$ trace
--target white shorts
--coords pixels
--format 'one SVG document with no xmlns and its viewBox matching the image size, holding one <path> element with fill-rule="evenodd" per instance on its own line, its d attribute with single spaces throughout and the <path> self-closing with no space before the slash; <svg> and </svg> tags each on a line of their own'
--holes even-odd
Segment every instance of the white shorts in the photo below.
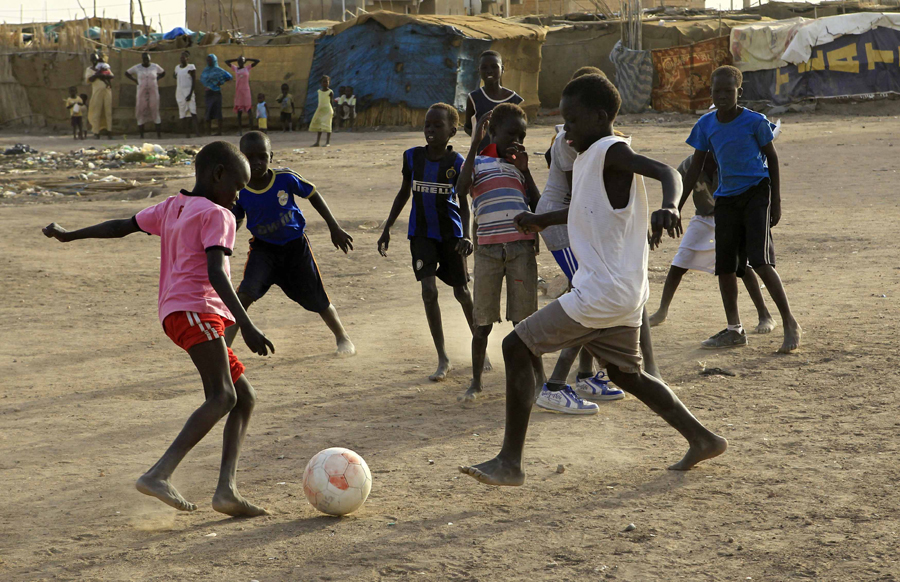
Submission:
<svg viewBox="0 0 900 582">
<path fill-rule="evenodd" d="M 715 221 L 713 216 L 701 216 L 695 215 L 691 219 L 685 232 L 678 250 L 672 261 L 672 266 L 690 270 L 704 271 L 711 274 L 715 274 Z"/>
<path fill-rule="evenodd" d="M 192 93 L 190 101 L 188 101 L 182 96 L 180 92 L 176 91 L 176 101 L 178 105 L 179 113 L 179 117 L 182 119 L 189 117 L 192 115 L 196 115 L 196 95 Z"/>
</svg>

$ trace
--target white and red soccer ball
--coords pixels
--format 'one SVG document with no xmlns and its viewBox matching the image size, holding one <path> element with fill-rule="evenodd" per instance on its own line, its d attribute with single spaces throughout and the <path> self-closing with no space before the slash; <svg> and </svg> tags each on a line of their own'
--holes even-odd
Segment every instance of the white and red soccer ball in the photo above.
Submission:
<svg viewBox="0 0 900 582">
<path fill-rule="evenodd" d="M 323 513 L 338 516 L 346 515 L 360 508 L 365 502 L 371 490 L 372 480 L 370 470 L 362 457 L 353 451 L 345 448 L 333 447 L 324 450 L 314 455 L 305 468 L 302 480 L 304 492 L 310 504 Z"/>
</svg>

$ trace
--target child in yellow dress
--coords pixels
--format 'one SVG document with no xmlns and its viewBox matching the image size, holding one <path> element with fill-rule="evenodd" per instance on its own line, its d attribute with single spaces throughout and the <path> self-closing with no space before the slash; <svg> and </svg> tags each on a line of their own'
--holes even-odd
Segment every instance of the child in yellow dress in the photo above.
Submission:
<svg viewBox="0 0 900 582">
<path fill-rule="evenodd" d="M 330 146 L 330 141 L 334 111 L 332 103 L 334 99 L 334 94 L 330 87 L 330 78 L 326 75 L 321 78 L 321 88 L 318 92 L 318 105 L 309 127 L 309 132 L 317 132 L 317 140 L 312 147 L 320 147 L 322 132 L 327 134 L 325 147 Z"/>
</svg>

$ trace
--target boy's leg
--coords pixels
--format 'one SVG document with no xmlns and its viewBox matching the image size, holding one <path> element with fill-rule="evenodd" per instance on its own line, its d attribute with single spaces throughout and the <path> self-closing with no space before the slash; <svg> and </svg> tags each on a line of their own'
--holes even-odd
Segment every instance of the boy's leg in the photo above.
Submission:
<svg viewBox="0 0 900 582">
<path fill-rule="evenodd" d="M 137 127 L 139 127 L 139 131 L 140 137 L 142 140 L 144 137 L 144 125 L 142 124 Z"/>
<path fill-rule="evenodd" d="M 455 299 L 460 303 L 470 330 L 474 334 L 475 325 L 474 322 L 474 304 L 472 294 L 469 289 L 468 285 L 461 285 L 453 288 Z M 492 371 L 492 365 L 489 357 L 485 352 L 484 362 L 482 366 L 482 371 Z"/>
<path fill-rule="evenodd" d="M 224 429 L 222 459 L 219 480 L 212 503 L 214 510 L 228 515 L 249 517 L 269 514 L 266 510 L 250 503 L 243 498 L 237 490 L 236 475 L 239 454 L 248 427 L 251 414 L 255 405 L 255 391 L 245 376 L 241 375 L 234 384 L 237 397 L 237 402 L 229 414 Z"/>
<path fill-rule="evenodd" d="M 327 132 L 326 135 L 326 147 L 331 145 L 330 144 L 331 132 Z"/>
<path fill-rule="evenodd" d="M 334 335 L 336 340 L 337 348 L 335 353 L 339 356 L 352 356 L 356 354 L 356 350 L 354 345 L 347 334 L 345 329 L 341 322 L 335 307 L 330 303 L 327 309 L 319 313 L 323 320 Z"/>
<path fill-rule="evenodd" d="M 313 145 L 312 147 L 320 147 L 320 144 L 322 132 L 317 132 L 317 137 L 316 141 Z"/>
<path fill-rule="evenodd" d="M 715 207 L 715 225 L 716 259 L 715 268 L 727 321 L 727 328 L 700 343 L 702 348 L 713 349 L 747 346 L 747 338 L 741 324 L 738 302 L 737 272 L 746 269 L 746 242 L 744 232 L 744 210 L 746 198 L 742 195 L 718 198 Z"/>
<path fill-rule="evenodd" d="M 535 243 L 531 241 L 520 241 L 507 244 L 506 256 L 507 320 L 512 321 L 514 326 L 537 311 L 538 303 L 538 295 L 537 282 L 538 276 L 535 249 Z M 542 359 L 538 357 L 533 361 L 535 378 L 535 399 L 539 395 L 546 380 Z"/>
<path fill-rule="evenodd" d="M 653 315 L 649 317 L 649 326 L 656 326 L 666 321 L 669 307 L 676 291 L 684 275 L 689 270 L 672 265 L 669 269 L 661 296 L 660 304 L 658 310 Z"/>
<path fill-rule="evenodd" d="M 639 399 L 680 433 L 689 442 L 689 450 L 681 461 L 667 468 L 671 470 L 688 470 L 700 462 L 722 454 L 727 449 L 727 441 L 705 428 L 691 413 L 665 383 L 643 372 L 631 373 L 624 372 L 611 363 L 607 368 L 611 380 L 623 389 Z"/>
<path fill-rule="evenodd" d="M 758 312 L 758 318 L 759 322 L 755 330 L 759 334 L 766 334 L 772 332 L 777 325 L 777 323 L 771 315 L 767 308 L 758 280 L 752 268 L 747 268 L 742 279 L 745 287 Z"/>
<path fill-rule="evenodd" d="M 799 348 L 802 334 L 802 329 L 793 315 L 780 277 L 772 265 L 764 265 L 755 269 L 766 286 L 781 315 L 784 328 L 784 340 L 782 346 L 778 349 L 778 353 L 789 353 Z"/>
<path fill-rule="evenodd" d="M 469 388 L 461 398 L 463 400 L 472 400 L 483 391 L 482 378 L 485 367 L 488 338 L 494 322 L 500 321 L 500 295 L 506 270 L 503 256 L 504 250 L 502 245 L 479 245 L 474 252 L 474 269 L 475 273 L 473 289 L 473 325 L 472 354 L 473 378 Z"/>
<path fill-rule="evenodd" d="M 578 379 L 590 377 L 594 375 L 593 366 L 593 357 L 587 349 L 581 348 L 579 355 L 579 364 L 576 378 Z"/>
<path fill-rule="evenodd" d="M 197 506 L 186 501 L 169 481 L 173 472 L 191 449 L 214 427 L 216 423 L 233 409 L 237 401 L 237 396 L 231 379 L 229 358 L 224 340 L 220 338 L 214 340 L 200 343 L 187 350 L 202 379 L 206 400 L 189 418 L 179 434 L 161 458 L 137 481 L 136 486 L 140 492 L 152 496 L 177 509 L 184 511 L 193 511 Z"/>
<path fill-rule="evenodd" d="M 552 384 L 552 388 L 560 388 L 566 385 L 569 372 L 576 359 L 580 357 L 582 350 L 581 346 L 577 346 L 561 350 L 553 371 L 548 381 L 548 386 Z"/>
<path fill-rule="evenodd" d="M 500 453 L 492 460 L 470 467 L 460 467 L 460 471 L 471 476 L 485 484 L 503 486 L 514 486 L 523 485 L 525 478 L 522 463 L 524 444 L 534 399 L 533 387 L 535 382 L 534 371 L 537 357 L 530 351 L 514 329 L 503 341 L 503 354 L 506 371 L 506 423 L 503 443 Z"/>
<path fill-rule="evenodd" d="M 492 324 L 481 326 L 476 326 L 473 330 L 472 348 L 471 350 L 472 356 L 473 378 L 469 387 L 460 399 L 466 401 L 474 400 L 483 390 L 482 377 L 485 367 L 486 353 L 488 342 L 488 338 L 492 329 Z"/>
<path fill-rule="evenodd" d="M 437 370 L 428 378 L 433 381 L 443 381 L 451 369 L 451 362 L 445 350 L 441 313 L 438 298 L 438 291 L 435 276 L 426 276 L 421 281 L 423 302 L 429 327 L 438 356 L 439 361 Z"/>
<path fill-rule="evenodd" d="M 242 137 L 242 111 L 237 111 L 238 131 L 238 135 Z"/>
<path fill-rule="evenodd" d="M 649 320 L 648 311 L 645 304 L 643 309 L 642 318 L 642 324 L 640 330 L 640 345 L 644 366 L 644 370 L 651 376 L 662 381 L 661 375 L 655 360 L 650 329 L 651 325 Z"/>
<path fill-rule="evenodd" d="M 161 138 L 161 127 L 162 127 L 161 123 L 157 123 L 156 126 L 156 130 L 158 138 Z"/>
</svg>

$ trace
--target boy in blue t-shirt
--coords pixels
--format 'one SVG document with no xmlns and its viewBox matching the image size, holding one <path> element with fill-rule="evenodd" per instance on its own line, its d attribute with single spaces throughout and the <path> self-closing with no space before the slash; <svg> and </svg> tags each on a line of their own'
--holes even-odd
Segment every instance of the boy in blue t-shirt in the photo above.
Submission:
<svg viewBox="0 0 900 582">
<path fill-rule="evenodd" d="M 689 196 L 700 175 L 705 152 L 714 152 L 719 168 L 718 188 L 715 193 L 715 230 L 716 250 L 715 273 L 718 279 L 728 324 L 727 328 L 702 343 L 702 347 L 712 349 L 746 346 L 748 337 L 742 328 L 738 306 L 738 276 L 743 276 L 748 263 L 764 282 L 779 310 L 784 327 L 784 341 L 779 353 L 789 353 L 799 348 L 802 330 L 792 313 L 781 279 L 774 268 L 775 259 L 771 228 L 777 225 L 781 217 L 780 176 L 772 126 L 764 115 L 739 106 L 737 102 L 742 93 L 742 73 L 734 66 L 722 66 L 713 72 L 711 80 L 712 97 L 716 110 L 706 114 L 696 123 L 686 143 L 696 149 L 692 162 L 684 178 L 683 198 Z"/>
<path fill-rule="evenodd" d="M 444 340 L 436 277 L 452 287 L 455 297 L 462 307 L 470 329 L 473 325 L 473 301 L 469 290 L 466 257 L 472 253 L 473 245 L 470 235 L 470 212 L 467 205 L 460 205 L 457 198 L 456 187 L 464 159 L 447 144 L 456 134 L 460 116 L 455 108 L 442 102 L 432 106 L 426 114 L 424 131 L 427 145 L 409 149 L 404 153 L 402 174 L 403 181 L 377 244 L 379 253 L 386 257 L 390 241 L 390 230 L 408 200 L 413 199 L 408 231 L 413 267 L 417 281 L 421 282 L 427 320 L 439 358 L 438 369 L 428 378 L 433 381 L 443 381 L 451 369 L 451 363 L 444 346 Z"/>
<path fill-rule="evenodd" d="M 264 295 L 273 284 L 278 285 L 288 297 L 309 311 L 318 313 L 335 336 L 338 356 L 353 356 L 356 351 L 324 289 L 318 267 L 305 234 L 306 221 L 296 201 L 295 196 L 307 199 L 329 226 L 333 245 L 346 253 L 352 249 L 352 237 L 342 229 L 314 185 L 289 169 L 268 169 L 273 157 L 270 140 L 265 133 L 254 131 L 244 135 L 240 142 L 240 150 L 250 162 L 251 176 L 246 187 L 240 191 L 239 196 L 232 209 L 239 226 L 246 217 L 248 230 L 252 233 L 251 248 L 237 295 L 245 309 Z M 226 329 L 226 344 L 232 345 L 237 329 Z"/>
</svg>

